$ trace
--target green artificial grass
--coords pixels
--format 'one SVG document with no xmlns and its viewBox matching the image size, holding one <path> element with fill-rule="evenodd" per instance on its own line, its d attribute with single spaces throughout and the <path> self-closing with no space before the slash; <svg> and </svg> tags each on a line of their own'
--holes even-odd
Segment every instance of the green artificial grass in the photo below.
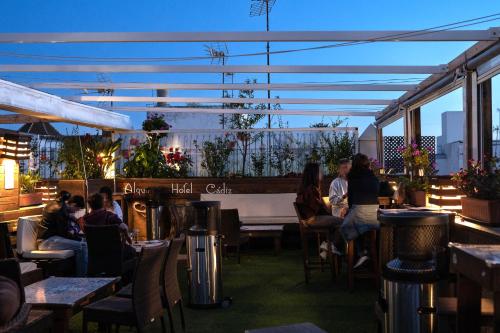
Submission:
<svg viewBox="0 0 500 333">
<path fill-rule="evenodd" d="M 192 309 L 186 306 L 185 310 L 188 333 L 208 332 L 241 333 L 246 329 L 258 328 L 304 322 L 311 322 L 330 333 L 355 333 L 376 332 L 376 328 L 373 308 L 377 293 L 371 281 L 356 281 L 354 293 L 348 292 L 345 274 L 339 277 L 337 282 L 332 281 L 329 271 L 321 272 L 317 271 L 313 272 L 309 285 L 305 285 L 300 251 L 285 250 L 278 256 L 259 252 L 243 253 L 241 264 L 237 264 L 234 258 L 224 259 L 223 263 L 224 295 L 234 298 L 232 306 L 227 309 Z M 76 315 L 71 322 L 72 331 L 81 332 L 81 315 Z M 177 310 L 175 314 L 176 332 L 182 332 Z M 153 324 L 146 332 L 161 332 L 160 325 Z M 180 274 L 180 283 L 186 285 L 186 276 L 184 272 Z M 183 288 L 184 300 L 188 303 L 187 288 Z M 92 325 L 89 332 L 95 332 L 96 326 Z M 129 332 L 128 328 L 121 328 L 120 332 Z"/>
</svg>

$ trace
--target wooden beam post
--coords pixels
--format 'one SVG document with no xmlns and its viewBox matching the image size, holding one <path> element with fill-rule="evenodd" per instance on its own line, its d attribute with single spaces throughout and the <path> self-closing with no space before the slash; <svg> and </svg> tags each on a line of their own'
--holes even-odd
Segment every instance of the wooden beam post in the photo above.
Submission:
<svg viewBox="0 0 500 333">
<path fill-rule="evenodd" d="M 492 145 L 493 136 L 492 132 L 492 83 L 491 78 L 487 80 L 482 82 L 478 87 L 478 98 L 479 124 L 479 140 L 480 156 L 484 166 L 484 157 L 486 156 L 491 157 L 493 152 Z"/>
<path fill-rule="evenodd" d="M 474 71 L 468 71 L 463 84 L 463 108 L 465 113 L 464 130 L 464 165 L 465 167 L 470 159 L 478 160 L 480 159 L 479 138 L 479 123 L 478 104 L 477 97 L 478 99 L 477 86 L 477 73 Z"/>
</svg>

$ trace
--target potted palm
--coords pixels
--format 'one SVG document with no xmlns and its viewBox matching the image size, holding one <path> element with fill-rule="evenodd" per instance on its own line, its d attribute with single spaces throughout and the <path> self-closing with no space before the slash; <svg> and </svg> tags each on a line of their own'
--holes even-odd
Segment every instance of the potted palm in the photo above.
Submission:
<svg viewBox="0 0 500 333">
<path fill-rule="evenodd" d="M 36 184 L 41 180 L 41 178 L 38 172 L 30 170 L 27 174 L 21 174 L 19 178 L 20 187 L 19 204 L 20 207 L 24 207 L 28 206 L 39 205 L 43 202 L 42 198 L 43 194 L 42 192 L 38 192 L 36 188 Z"/>
<path fill-rule="evenodd" d="M 462 210 L 462 214 L 467 217 L 492 225 L 500 225 L 500 170 L 496 168 L 498 160 L 489 160 L 488 167 L 483 167 L 479 161 L 470 160 L 466 168 L 453 175 L 452 180 L 454 180 L 458 189 L 460 189 L 466 196 L 461 198 Z"/>
</svg>

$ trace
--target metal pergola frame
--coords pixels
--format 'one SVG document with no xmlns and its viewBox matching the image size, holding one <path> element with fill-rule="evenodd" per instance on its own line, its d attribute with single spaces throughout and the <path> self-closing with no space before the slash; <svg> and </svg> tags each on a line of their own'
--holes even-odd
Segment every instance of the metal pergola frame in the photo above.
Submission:
<svg viewBox="0 0 500 333">
<path fill-rule="evenodd" d="M 277 73 L 298 74 L 305 73 L 328 74 L 429 74 L 446 73 L 448 70 L 446 65 L 428 66 L 366 66 L 360 65 L 346 66 L 324 65 L 302 65 L 290 66 L 272 65 L 268 66 L 264 65 L 181 65 L 174 66 L 170 65 L 0 65 L 0 72 L 34 72 L 87 73 L 91 72 L 104 73 L 222 73 Z"/>
<path fill-rule="evenodd" d="M 420 106 L 429 102 L 459 87 L 464 88 L 464 111 L 466 115 L 466 125 L 464 130 L 465 150 L 464 159 L 479 158 L 491 150 L 491 113 L 491 77 L 500 72 L 500 28 L 496 27 L 485 30 L 473 30 L 433 29 L 406 31 L 278 31 L 256 32 L 113 32 L 71 33 L 0 33 L 0 43 L 139 43 L 163 42 L 167 43 L 188 42 L 393 42 L 441 42 L 476 41 L 474 45 L 447 64 L 424 66 L 394 66 L 304 65 L 290 66 L 232 65 L 228 66 L 212 65 L 99 65 L 78 64 L 74 65 L 10 64 L 0 64 L 0 72 L 93 73 L 271 73 L 297 74 L 304 73 L 330 74 L 431 74 L 419 84 L 315 84 L 293 83 L 251 84 L 153 83 L 129 82 L 114 83 L 108 82 L 90 82 L 86 83 L 54 82 L 28 83 L 33 87 L 45 89 L 102 89 L 131 90 L 159 89 L 174 90 L 229 90 L 236 89 L 308 91 L 403 91 L 403 95 L 394 100 L 374 99 L 262 98 L 245 99 L 231 98 L 113 96 L 72 96 L 73 100 L 93 102 L 104 101 L 120 102 L 221 103 L 258 103 L 346 105 L 386 105 L 382 111 L 348 110 L 280 110 L 276 111 L 262 110 L 263 114 L 304 115 L 321 115 L 375 116 L 376 121 L 379 151 L 382 143 L 382 128 L 403 116 L 405 120 L 405 136 L 407 140 L 420 140 Z M 204 107 L 196 108 L 168 107 L 149 108 L 145 107 L 113 106 L 112 110 L 135 112 L 141 111 L 199 113 L 246 113 L 261 112 L 235 109 L 223 109 Z M 38 117 L 37 113 L 27 113 L 28 116 Z"/>
<path fill-rule="evenodd" d="M 434 30 L 366 31 L 251 31 L 229 32 L 81 32 L 59 33 L 0 33 L 0 43 L 133 43 L 156 42 L 266 42 L 342 42 L 375 41 L 420 42 L 435 41 L 439 42 L 448 41 L 496 41 L 500 33 L 499 27 L 485 30 Z"/>
<path fill-rule="evenodd" d="M 328 84 L 288 83 L 261 84 L 257 83 L 239 84 L 192 83 L 194 84 L 182 83 L 178 84 L 172 83 L 113 82 L 38 82 L 36 83 L 28 83 L 29 87 L 37 89 L 103 89 L 126 90 L 149 90 L 153 89 L 180 90 L 245 90 L 243 89 L 256 90 L 291 91 L 409 91 L 416 90 L 419 85 L 413 84 L 381 84 L 377 83 L 371 84 Z"/>
</svg>

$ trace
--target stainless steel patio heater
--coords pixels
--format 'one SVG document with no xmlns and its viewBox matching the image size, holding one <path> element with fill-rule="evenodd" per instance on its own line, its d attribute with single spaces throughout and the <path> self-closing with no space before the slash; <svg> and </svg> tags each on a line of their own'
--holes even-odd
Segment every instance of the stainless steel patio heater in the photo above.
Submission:
<svg viewBox="0 0 500 333">
<path fill-rule="evenodd" d="M 194 307 L 208 307 L 221 305 L 223 301 L 222 280 L 221 244 L 220 223 L 220 202 L 216 201 L 195 201 L 189 206 L 192 211 L 193 224 L 189 229 L 187 233 L 188 268 L 189 284 L 189 297 L 190 305 Z"/>
<path fill-rule="evenodd" d="M 445 214 L 426 212 L 414 212 L 407 211 L 379 216 L 383 231 L 392 233 L 392 245 L 394 258 L 386 263 L 383 267 L 383 277 L 380 302 L 384 311 L 384 317 L 382 331 L 388 333 L 430 333 L 437 332 L 437 325 L 436 306 L 438 294 L 438 282 L 447 274 L 446 259 L 446 250 L 449 238 L 448 231 L 449 216 Z"/>
</svg>

